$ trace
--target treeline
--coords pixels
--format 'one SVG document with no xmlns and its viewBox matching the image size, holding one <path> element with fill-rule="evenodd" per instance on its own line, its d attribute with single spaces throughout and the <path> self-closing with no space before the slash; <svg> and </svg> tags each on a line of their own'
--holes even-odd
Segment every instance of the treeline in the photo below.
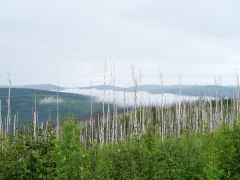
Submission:
<svg viewBox="0 0 240 180">
<path fill-rule="evenodd" d="M 103 144 L 95 142 L 87 145 L 81 141 L 79 135 L 83 128 L 73 117 L 69 117 L 61 127 L 61 133 L 57 139 L 55 131 L 49 122 L 46 133 L 40 129 L 35 140 L 33 127 L 31 126 L 27 129 L 19 128 L 16 136 L 9 136 L 1 139 L 0 170 L 0 179 L 240 179 L 240 125 L 237 121 L 233 126 L 227 125 L 223 125 L 219 127 L 213 132 L 207 130 L 203 132 L 186 132 L 178 136 L 170 135 L 162 141 L 159 137 L 159 131 L 157 126 L 150 126 L 146 127 L 146 132 L 143 136 L 134 135 L 117 143 L 116 142 Z"/>
</svg>

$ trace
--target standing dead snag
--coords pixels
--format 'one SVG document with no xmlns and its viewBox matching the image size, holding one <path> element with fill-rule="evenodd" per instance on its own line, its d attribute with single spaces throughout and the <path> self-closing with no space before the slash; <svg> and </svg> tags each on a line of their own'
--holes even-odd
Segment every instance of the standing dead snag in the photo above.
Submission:
<svg viewBox="0 0 240 180">
<path fill-rule="evenodd" d="M 136 126 L 139 127 L 141 130 L 142 128 L 142 110 L 141 105 L 142 107 L 141 102 L 141 98 L 139 98 L 139 108 L 140 112 L 138 113 L 140 113 L 140 117 L 138 121 L 139 123 L 140 124 Z M 142 73 L 143 72 L 139 71 L 138 86 L 141 86 L 142 80 Z M 138 135 L 140 135 L 139 132 Z"/>
<path fill-rule="evenodd" d="M 164 93 L 163 88 L 164 86 L 163 75 L 164 74 L 160 73 L 160 79 L 161 83 L 160 81 L 161 85 L 161 132 L 160 130 L 161 135 L 161 139 L 163 142 L 164 134 L 164 128 L 165 130 L 164 125 L 165 127 L 164 118 L 164 101 L 163 103 L 164 97 Z"/>
<path fill-rule="evenodd" d="M 16 130 L 17 130 L 16 134 L 18 137 L 18 133 L 19 121 L 18 112 L 17 111 L 16 118 Z"/>
<path fill-rule="evenodd" d="M 225 119 L 224 121 L 224 116 L 223 111 L 224 113 L 224 109 L 223 102 L 224 104 L 223 99 L 223 94 L 222 89 L 221 87 L 220 96 L 221 100 L 220 98 L 221 108 L 221 123 L 224 123 Z M 222 83 L 221 86 L 222 87 Z"/>
<path fill-rule="evenodd" d="M 112 123 L 112 141 L 113 143 L 116 139 L 117 133 L 116 135 L 117 129 L 117 119 L 116 112 L 117 114 L 116 109 L 116 99 L 115 84 L 116 80 L 115 67 L 115 61 L 112 66 L 111 79 L 111 83 L 113 87 L 113 108 Z"/>
<path fill-rule="evenodd" d="M 12 81 L 11 83 L 10 73 L 8 71 L 8 77 L 9 87 L 8 96 L 7 105 L 8 103 L 7 112 L 7 124 L 6 133 L 9 133 L 10 132 L 11 118 L 11 85 Z"/>
<path fill-rule="evenodd" d="M 3 137 L 4 139 L 4 131 L 2 117 L 2 111 L 1 107 L 2 109 L 1 100 L 0 98 L 0 131 L 1 145 L 1 152 L 3 152 L 4 141 Z"/>
<path fill-rule="evenodd" d="M 0 136 L 3 137 L 3 127 L 2 116 L 2 112 L 1 99 L 0 100 Z"/>
<path fill-rule="evenodd" d="M 178 109 L 178 113 L 177 128 L 177 132 L 178 138 L 180 136 L 181 128 L 181 93 L 182 95 L 181 88 L 181 76 L 179 76 L 179 96 Z"/>
<path fill-rule="evenodd" d="M 37 129 L 36 131 L 37 127 L 37 108 L 36 101 L 36 97 L 35 95 L 34 103 L 33 118 L 33 132 L 35 142 L 37 139 Z"/>
<path fill-rule="evenodd" d="M 110 129 L 110 116 L 111 118 L 110 113 L 110 106 L 108 102 L 107 114 L 106 129 L 106 141 L 109 143 L 111 139 L 110 134 L 111 134 Z"/>
<path fill-rule="evenodd" d="M 133 128 L 135 133 L 136 133 L 137 127 L 137 123 L 136 125 L 137 121 L 137 95 L 138 81 L 135 76 L 135 67 L 132 65 L 131 65 L 132 79 L 134 87 L 134 119 L 131 121 L 133 121 L 132 125 L 133 123 Z"/>
<path fill-rule="evenodd" d="M 47 121 L 46 124 L 44 135 L 46 141 L 48 137 L 48 130 L 49 122 L 51 121 Z"/>
<path fill-rule="evenodd" d="M 92 144 L 94 140 L 93 136 L 94 132 L 93 127 L 93 107 L 92 92 L 92 82 L 91 80 L 90 87 L 90 127 L 91 133 L 90 138 L 91 136 L 90 140 Z"/>
<path fill-rule="evenodd" d="M 240 88 L 239 77 L 237 73 L 237 98 L 236 102 L 237 108 L 237 120 L 239 117 L 239 104 L 240 92 Z"/>
<path fill-rule="evenodd" d="M 17 119 L 16 121 L 17 117 L 15 113 L 14 117 L 14 121 L 13 132 L 14 136 L 16 136 L 16 123 Z"/>
<path fill-rule="evenodd" d="M 59 114 L 59 80 L 58 80 L 57 95 L 57 119 L 56 134 L 57 138 L 59 138 L 60 133 L 60 129 Z"/>
<path fill-rule="evenodd" d="M 0 100 L 0 131 L 1 145 L 1 152 L 3 152 L 3 147 L 4 143 L 3 140 L 4 136 L 4 132 L 2 118 L 2 111 L 1 107 L 2 109 L 1 104 L 1 98 Z"/>
<path fill-rule="evenodd" d="M 107 64 L 106 59 L 105 57 L 104 70 L 104 91 L 103 98 L 102 111 L 103 115 L 102 116 L 103 120 L 103 124 L 105 124 L 105 103 L 106 89 L 106 82 L 107 68 Z M 104 133 L 104 130 L 103 128 L 103 132 Z M 103 134 L 103 136 L 105 135 Z"/>
<path fill-rule="evenodd" d="M 113 108 L 114 106 L 113 115 L 114 119 L 113 117 L 114 128 L 113 128 L 114 130 L 114 134 L 113 132 L 114 138 L 117 142 L 118 136 L 118 123 L 117 108 L 116 93 L 115 87 L 116 79 L 115 63 L 114 61 L 113 66 L 113 74 L 112 72 L 113 80 Z"/>
<path fill-rule="evenodd" d="M 125 134 L 125 130 L 126 120 L 126 115 L 127 117 L 126 112 L 126 88 L 124 88 L 124 93 L 123 98 L 124 96 L 123 105 L 123 111 L 124 109 L 123 116 L 123 123 L 122 127 L 123 131 L 123 135 L 122 136 L 126 135 Z"/>
</svg>

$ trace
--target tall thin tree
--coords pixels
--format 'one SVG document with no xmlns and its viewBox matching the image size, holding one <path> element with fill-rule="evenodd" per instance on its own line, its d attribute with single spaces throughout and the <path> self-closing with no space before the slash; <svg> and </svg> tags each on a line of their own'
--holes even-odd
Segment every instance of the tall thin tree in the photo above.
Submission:
<svg viewBox="0 0 240 180">
<path fill-rule="evenodd" d="M 37 127 L 37 101 L 36 103 L 37 99 L 36 101 L 36 95 L 35 95 L 34 99 L 34 103 L 33 118 L 33 129 L 34 139 L 36 142 L 37 138 L 37 129 L 36 131 Z"/>
<path fill-rule="evenodd" d="M 1 98 L 0 100 L 0 136 L 4 137 L 3 136 L 3 128 L 2 115 L 2 111 Z"/>
<path fill-rule="evenodd" d="M 57 94 L 57 120 L 56 131 L 56 135 L 58 139 L 60 134 L 60 129 L 59 114 L 59 79 L 58 79 Z"/>
<path fill-rule="evenodd" d="M 10 72 L 8 72 L 8 84 L 9 82 L 8 96 L 7 105 L 8 103 L 7 112 L 7 133 L 11 132 L 10 131 L 11 121 L 11 87 L 12 83 L 11 81 Z"/>
</svg>

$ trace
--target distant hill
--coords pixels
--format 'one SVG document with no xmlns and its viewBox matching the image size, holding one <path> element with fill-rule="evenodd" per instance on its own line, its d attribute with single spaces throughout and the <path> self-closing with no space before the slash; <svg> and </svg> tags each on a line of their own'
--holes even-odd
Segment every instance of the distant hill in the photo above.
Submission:
<svg viewBox="0 0 240 180">
<path fill-rule="evenodd" d="M 104 85 L 106 86 L 102 85 L 96 85 L 94 86 L 80 87 L 77 88 L 80 89 L 91 89 L 92 88 L 93 89 L 102 90 L 106 89 L 104 90 L 110 90 L 121 91 L 125 91 L 123 90 L 127 88 L 120 87 L 109 85 Z"/>
<path fill-rule="evenodd" d="M 200 96 L 198 95 L 215 97 L 216 95 L 216 88 L 218 91 L 219 96 L 221 94 L 226 97 L 231 97 L 237 93 L 237 87 L 235 86 L 222 86 L 217 87 L 214 85 L 182 85 L 181 87 L 181 91 L 182 95 L 187 96 Z M 152 84 L 148 84 L 144 85 L 138 86 L 138 90 L 147 92 L 153 94 L 167 93 L 177 95 L 179 94 L 179 86 L 177 85 L 167 86 L 163 86 Z M 109 85 L 103 86 L 105 85 L 94 85 L 96 86 L 78 87 L 78 89 L 84 90 L 88 89 L 107 90 L 124 91 L 128 92 L 132 92 L 134 91 L 134 87 L 121 87 Z M 51 84 L 38 84 L 34 85 L 31 85 L 13 86 L 13 88 L 30 89 L 38 90 L 57 91 L 58 87 L 58 86 Z M 64 87 L 59 87 L 59 90 L 62 91 L 72 88 Z M 5 85 L 0 85 L 0 88 L 7 88 L 7 86 Z"/>
<path fill-rule="evenodd" d="M 42 90 L 55 91 L 59 89 L 59 90 L 63 90 L 66 88 L 55 86 L 57 85 L 47 84 L 39 84 L 35 85 L 28 85 L 16 86 L 15 88 L 30 89 Z"/>
<path fill-rule="evenodd" d="M 25 123 L 32 120 L 32 110 L 34 106 L 34 100 L 36 95 L 37 105 L 37 109 L 39 116 L 39 121 L 47 121 L 50 117 L 53 122 L 56 120 L 56 92 L 52 91 L 38 90 L 30 89 L 26 89 L 12 88 L 11 93 L 11 111 L 12 117 L 18 112 L 20 121 Z M 74 94 L 68 93 L 60 93 L 59 96 L 60 119 L 64 119 L 70 114 L 74 114 L 78 118 L 84 119 L 90 117 L 90 101 L 91 97 L 83 95 Z M 6 115 L 7 109 L 7 102 L 8 88 L 0 88 L 0 97 L 2 101 L 2 114 L 3 120 Z M 93 112 L 101 112 L 102 105 L 95 101 L 93 104 Z"/>
<path fill-rule="evenodd" d="M 201 95 L 202 96 L 206 96 L 215 97 L 217 91 L 218 96 L 223 95 L 221 96 L 227 97 L 231 97 L 237 94 L 237 87 L 233 86 L 220 86 L 210 85 L 202 86 L 186 85 L 182 85 L 181 88 L 181 94 L 185 96 L 197 96 Z M 162 87 L 158 85 L 143 85 L 139 87 L 139 90 L 146 91 L 153 94 L 157 94 L 162 93 L 179 94 L 180 91 L 179 86 L 166 86 Z"/>
<path fill-rule="evenodd" d="M 225 86 L 205 85 L 201 86 L 189 85 L 182 85 L 181 88 L 181 94 L 184 96 L 197 96 L 201 95 L 202 96 L 206 96 L 215 97 L 216 95 L 216 90 L 219 97 L 221 94 L 222 96 L 227 97 L 231 97 L 237 94 L 237 87 L 235 86 Z M 180 91 L 179 86 L 175 85 L 171 86 L 163 86 L 163 87 L 159 85 L 142 85 L 137 87 L 138 92 L 139 91 L 144 91 L 153 94 L 157 94 L 166 93 L 170 94 L 179 95 Z M 135 88 L 133 87 L 129 87 L 125 88 L 121 87 L 116 87 L 107 85 L 105 88 L 107 90 L 124 91 L 129 92 L 133 92 Z M 99 90 L 104 90 L 104 86 L 103 85 L 99 85 L 99 86 L 86 87 L 82 87 L 78 89 L 91 89 L 91 88 Z"/>
<path fill-rule="evenodd" d="M 37 84 L 33 85 L 22 85 L 12 86 L 12 88 L 25 89 L 29 89 L 42 90 L 53 91 L 57 91 L 59 89 L 60 91 L 66 89 L 65 87 L 58 87 L 57 85 L 49 84 Z M 0 85 L 0 88 L 8 88 L 8 86 L 6 85 Z"/>
</svg>

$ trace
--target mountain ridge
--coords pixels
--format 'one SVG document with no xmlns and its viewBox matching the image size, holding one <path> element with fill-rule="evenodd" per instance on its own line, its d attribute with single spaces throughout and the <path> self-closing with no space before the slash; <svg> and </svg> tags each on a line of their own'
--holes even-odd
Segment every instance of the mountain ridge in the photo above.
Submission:
<svg viewBox="0 0 240 180">
<path fill-rule="evenodd" d="M 171 85 L 163 86 L 155 84 L 145 84 L 137 87 L 138 92 L 139 91 L 144 91 L 149 93 L 154 94 L 168 93 L 178 95 L 180 94 L 180 86 L 181 88 L 181 94 L 187 96 L 208 96 L 215 97 L 217 91 L 217 96 L 232 97 L 237 94 L 238 90 L 238 86 L 230 86 L 222 85 L 224 86 L 208 85 L 180 85 L 182 86 L 176 85 Z M 62 91 L 68 89 L 73 89 L 69 87 L 59 87 L 53 84 L 36 84 L 34 85 L 25 85 L 13 86 L 13 88 L 28 89 L 41 90 L 54 91 L 58 91 L 56 90 Z M 74 88 L 87 90 L 88 89 L 106 90 L 110 90 L 121 91 L 131 92 L 135 91 L 135 87 L 132 86 L 128 87 L 124 87 L 109 85 L 95 85 L 93 86 L 74 87 Z M 0 85 L 0 88 L 7 88 L 7 86 L 5 85 Z"/>
</svg>

